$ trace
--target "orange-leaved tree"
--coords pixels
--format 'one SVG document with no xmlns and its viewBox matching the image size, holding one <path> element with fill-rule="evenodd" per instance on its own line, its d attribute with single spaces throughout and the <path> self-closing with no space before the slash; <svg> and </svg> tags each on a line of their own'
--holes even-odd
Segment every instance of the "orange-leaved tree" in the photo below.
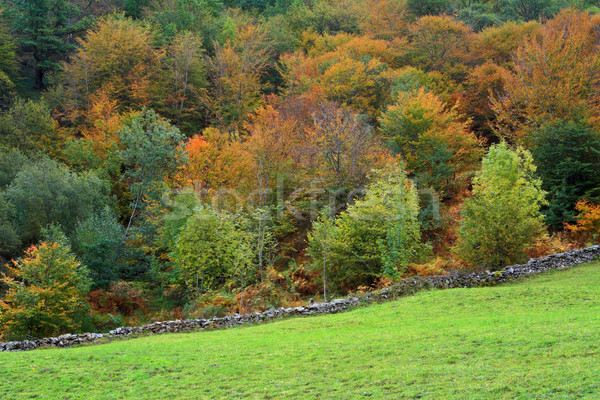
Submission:
<svg viewBox="0 0 600 400">
<path fill-rule="evenodd" d="M 251 157 L 243 148 L 239 140 L 231 140 L 228 134 L 222 132 L 215 128 L 206 128 L 201 135 L 195 135 L 186 142 L 185 149 L 189 158 L 189 164 L 182 166 L 180 175 L 182 182 L 185 186 L 192 186 L 203 199 L 215 191 L 221 189 L 237 189 L 242 195 L 247 192 L 250 185 L 252 165 Z"/>
<path fill-rule="evenodd" d="M 576 205 L 576 210 L 578 211 L 577 222 L 574 224 L 565 224 L 566 228 L 570 231 L 580 235 L 582 240 L 586 242 L 600 243 L 600 204 L 595 204 L 586 200 L 579 200 Z"/>
<path fill-rule="evenodd" d="M 599 126 L 598 114 L 600 109 L 600 46 L 597 39 L 600 26 L 600 17 L 572 9 L 565 9 L 541 28 L 541 38 L 534 33 L 522 43 L 515 54 L 511 72 L 504 73 L 505 86 L 503 95 L 493 99 L 494 108 L 498 116 L 498 129 L 505 136 L 518 141 L 541 125 L 558 119 L 569 120 L 584 118 L 593 125 Z"/>
<path fill-rule="evenodd" d="M 317 106 L 311 114 L 312 124 L 306 128 L 306 135 L 305 152 L 307 165 L 313 172 L 314 178 L 319 179 L 327 187 L 339 189 L 344 188 L 353 189 L 364 186 L 367 176 L 372 169 L 381 168 L 393 159 L 374 133 L 372 127 L 356 112 L 346 107 L 341 107 L 333 103 L 324 103 Z"/>
</svg>

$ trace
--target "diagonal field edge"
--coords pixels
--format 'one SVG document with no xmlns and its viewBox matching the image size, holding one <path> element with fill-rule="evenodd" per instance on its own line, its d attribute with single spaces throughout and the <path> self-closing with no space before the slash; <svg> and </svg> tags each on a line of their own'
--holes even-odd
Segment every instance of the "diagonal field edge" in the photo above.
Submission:
<svg viewBox="0 0 600 400">
<path fill-rule="evenodd" d="M 497 285 L 524 276 L 554 270 L 567 268 L 592 261 L 600 255 L 600 244 L 583 249 L 573 250 L 544 257 L 532 259 L 526 264 L 508 266 L 497 272 L 468 273 L 456 273 L 427 277 L 415 277 L 406 279 L 389 287 L 359 296 L 332 300 L 333 301 L 291 308 L 270 309 L 264 312 L 205 319 L 193 319 L 157 322 L 136 327 L 120 327 L 105 334 L 97 333 L 67 334 L 56 337 L 22 341 L 0 342 L 0 351 L 20 351 L 31 350 L 42 347 L 69 347 L 77 344 L 93 342 L 103 338 L 113 338 L 144 334 L 174 333 L 212 329 L 222 329 L 242 325 L 253 324 L 290 316 L 302 316 L 342 312 L 359 305 L 391 300 L 410 295 L 425 289 L 465 288 Z"/>
</svg>

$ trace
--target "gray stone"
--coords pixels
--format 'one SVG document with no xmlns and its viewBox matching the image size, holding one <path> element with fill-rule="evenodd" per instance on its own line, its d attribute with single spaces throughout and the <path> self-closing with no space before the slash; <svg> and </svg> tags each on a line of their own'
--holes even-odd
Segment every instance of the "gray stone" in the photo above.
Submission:
<svg viewBox="0 0 600 400">
<path fill-rule="evenodd" d="M 41 347 L 67 347 L 77 344 L 95 341 L 104 337 L 120 337 L 145 333 L 182 332 L 212 328 L 226 328 L 246 324 L 252 324 L 287 315 L 310 315 L 343 312 L 357 305 L 389 300 L 410 295 L 424 288 L 474 287 L 484 285 L 496 285 L 524 275 L 535 274 L 555 269 L 561 269 L 592 261 L 600 255 L 600 244 L 585 249 L 575 250 L 536 259 L 530 259 L 526 265 L 507 266 L 500 271 L 467 274 L 461 273 L 453 273 L 443 276 L 419 277 L 410 278 L 384 289 L 368 293 L 361 296 L 335 299 L 330 302 L 314 303 L 302 307 L 290 308 L 270 309 L 262 313 L 237 314 L 221 318 L 181 320 L 157 322 L 137 327 L 119 327 L 106 334 L 97 333 L 67 334 L 54 338 L 47 338 L 17 342 L 0 342 L 0 351 L 19 351 L 30 350 Z"/>
</svg>

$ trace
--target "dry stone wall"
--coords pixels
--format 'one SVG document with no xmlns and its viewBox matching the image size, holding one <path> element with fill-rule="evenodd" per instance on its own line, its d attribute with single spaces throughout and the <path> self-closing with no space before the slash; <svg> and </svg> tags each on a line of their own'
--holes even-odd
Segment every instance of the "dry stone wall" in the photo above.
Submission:
<svg viewBox="0 0 600 400">
<path fill-rule="evenodd" d="M 220 329 L 249 324 L 254 324 L 284 317 L 326 314 L 341 312 L 358 305 L 389 300 L 409 295 L 425 289 L 463 288 L 496 285 L 527 275 L 535 274 L 551 270 L 562 269 L 592 261 L 600 256 L 600 245 L 529 260 L 527 264 L 509 266 L 500 271 L 465 274 L 466 273 L 455 273 L 439 276 L 410 278 L 386 288 L 356 297 L 350 297 L 323 303 L 316 303 L 300 307 L 272 309 L 263 312 L 228 316 L 220 318 L 182 320 L 158 322 L 136 327 L 120 327 L 105 334 L 96 333 L 68 334 L 57 337 L 15 342 L 0 342 L 0 351 L 19 351 L 30 350 L 42 347 L 64 347 L 96 341 L 103 338 L 112 338 L 136 335 L 183 332 L 213 329 Z"/>
</svg>

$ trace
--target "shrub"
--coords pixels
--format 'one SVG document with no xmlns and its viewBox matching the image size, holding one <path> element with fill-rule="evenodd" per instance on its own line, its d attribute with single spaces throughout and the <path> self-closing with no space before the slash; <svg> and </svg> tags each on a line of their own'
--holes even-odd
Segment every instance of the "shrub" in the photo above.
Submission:
<svg viewBox="0 0 600 400">
<path fill-rule="evenodd" d="M 131 316 L 138 311 L 145 311 L 147 307 L 147 301 L 140 291 L 134 288 L 127 282 L 122 281 L 113 283 L 108 291 L 100 289 L 90 292 L 88 296 L 89 302 L 93 310 L 100 313 L 109 314 L 114 314 L 118 313 L 125 316 Z"/>
<path fill-rule="evenodd" d="M 600 243 L 600 204 L 595 204 L 582 199 L 576 205 L 576 209 L 578 212 L 577 220 L 576 224 L 566 224 L 566 229 L 579 235 L 583 243 Z"/>
<path fill-rule="evenodd" d="M 75 258 L 67 245 L 49 242 L 30 247 L 21 259 L 13 262 L 14 266 L 9 269 L 10 276 L 4 275 L 2 281 L 9 287 L 6 295 L 0 303 L 0 336 L 5 339 L 22 339 L 28 336 L 39 337 L 52 336 L 79 329 L 88 309 L 85 297 L 90 285 L 87 271 Z"/>
<path fill-rule="evenodd" d="M 566 232 L 557 232 L 550 235 L 548 234 L 543 234 L 535 239 L 533 246 L 527 250 L 527 256 L 530 258 L 537 258 L 564 252 L 568 250 L 575 249 L 581 246 Z"/>
</svg>

